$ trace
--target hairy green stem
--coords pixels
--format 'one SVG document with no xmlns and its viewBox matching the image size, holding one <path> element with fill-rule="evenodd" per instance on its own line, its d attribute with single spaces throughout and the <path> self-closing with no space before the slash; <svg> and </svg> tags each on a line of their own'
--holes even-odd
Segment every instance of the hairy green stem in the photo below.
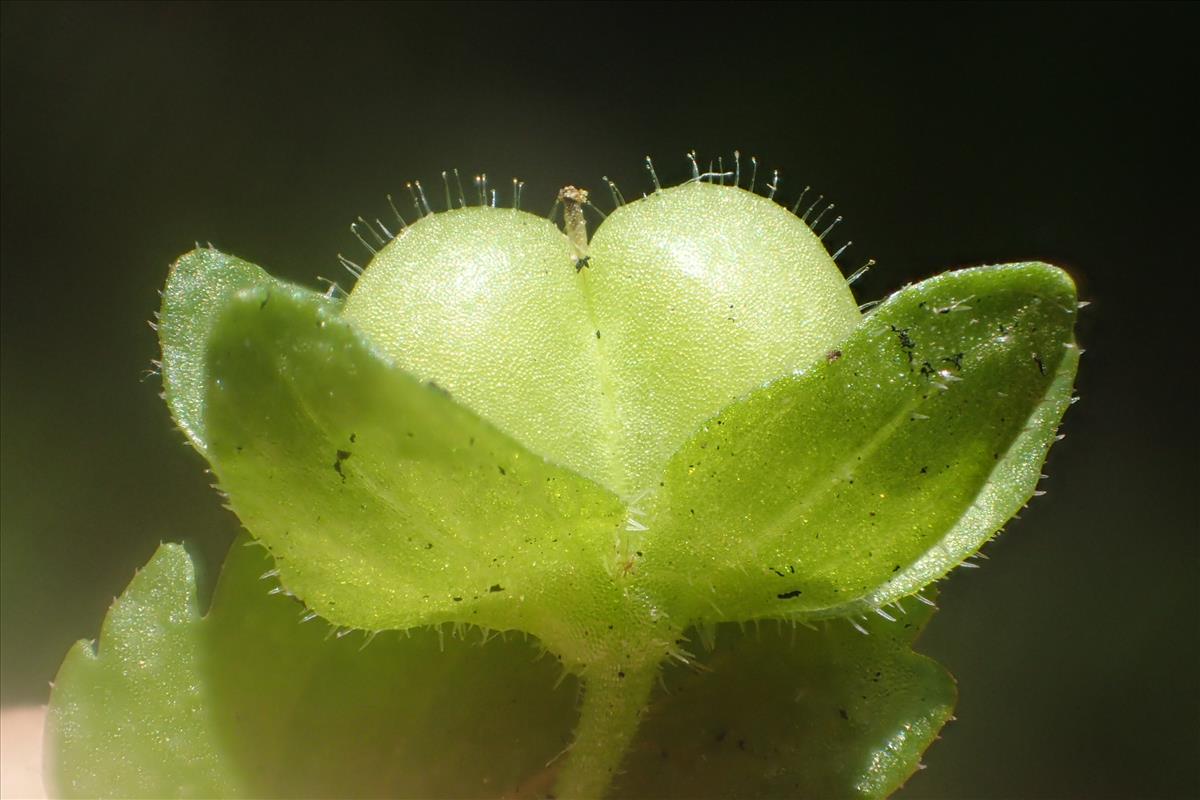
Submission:
<svg viewBox="0 0 1200 800">
<path fill-rule="evenodd" d="M 565 764 L 556 784 L 555 796 L 561 800 L 595 800 L 602 797 L 616 775 L 621 762 L 634 736 L 658 674 L 661 662 L 651 658 L 630 663 L 608 662 L 594 665 L 585 676 L 583 701 L 579 723 Z"/>
</svg>

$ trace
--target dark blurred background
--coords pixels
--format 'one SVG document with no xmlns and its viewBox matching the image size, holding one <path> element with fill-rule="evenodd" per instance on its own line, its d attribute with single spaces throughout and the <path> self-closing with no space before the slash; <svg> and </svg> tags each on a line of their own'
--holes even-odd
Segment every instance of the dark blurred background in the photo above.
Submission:
<svg viewBox="0 0 1200 800">
<path fill-rule="evenodd" d="M 410 177 L 434 183 L 445 166 L 527 180 L 525 207 L 549 209 L 555 189 L 570 182 L 598 189 L 605 173 L 634 195 L 648 186 L 640 160 L 652 153 L 663 181 L 686 178 L 689 148 L 706 158 L 738 149 L 782 170 L 785 202 L 809 183 L 836 201 L 857 262 L 870 255 L 880 263 L 858 287 L 866 300 L 951 267 L 1037 258 L 1067 267 L 1092 305 L 1083 316 L 1079 393 L 1048 466 L 1048 492 L 988 550 L 984 569 L 955 572 L 920 648 L 945 663 L 961 682 L 958 714 L 902 797 L 1179 797 L 1200 795 L 1200 653 L 1195 352 L 1196 257 L 1182 242 L 1195 227 L 1196 8 L 1184 5 L 673 5 L 307 5 L 6 3 L 3 7 L 2 624 L 3 703 L 44 702 L 55 669 L 73 639 L 95 636 L 105 608 L 162 540 L 187 540 L 214 571 L 237 525 L 210 490 L 202 461 L 181 443 L 146 371 L 157 347 L 147 324 L 170 261 L 199 239 L 259 263 L 278 275 L 315 285 L 317 275 L 347 281 L 334 255 L 360 256 L 346 225 L 360 213 L 374 218 Z"/>
</svg>

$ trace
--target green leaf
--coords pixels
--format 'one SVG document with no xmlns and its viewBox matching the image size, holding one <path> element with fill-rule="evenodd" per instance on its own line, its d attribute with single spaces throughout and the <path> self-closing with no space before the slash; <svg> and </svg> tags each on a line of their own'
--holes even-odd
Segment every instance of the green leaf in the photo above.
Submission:
<svg viewBox="0 0 1200 800">
<path fill-rule="evenodd" d="M 200 623 L 192 563 L 181 545 L 163 545 L 109 609 L 98 644 L 78 641 L 69 652 L 54 682 L 46 725 L 46 777 L 50 794 L 65 797 L 211 797 L 232 795 L 238 783 L 233 764 L 214 746 L 204 687 L 195 679 L 201 668 Z"/>
<path fill-rule="evenodd" d="M 667 668 L 663 690 L 655 695 L 611 795 L 624 798 L 726 798 L 738 797 L 881 798 L 893 793 L 919 766 L 921 756 L 950 717 L 957 698 L 954 681 L 938 663 L 910 651 L 910 644 L 933 610 L 916 602 L 896 623 L 877 618 L 865 623 L 866 637 L 843 622 L 821 623 L 814 629 L 769 623 L 746 630 L 728 624 L 719 626 L 716 648 L 700 662 L 700 669 L 678 666 Z"/>
<path fill-rule="evenodd" d="M 73 648 L 54 683 L 47 728 L 48 784 L 63 797 L 479 797 L 545 793 L 559 767 L 575 714 L 576 681 L 556 685 L 562 668 L 520 640 L 494 637 L 483 646 L 429 630 L 403 635 L 334 637 L 322 622 L 300 623 L 304 609 L 278 592 L 266 554 L 243 538 L 231 550 L 206 617 L 197 609 L 194 567 L 182 547 L 165 544 L 110 609 L 98 646 L 82 641 Z M 918 606 L 898 623 L 873 622 L 866 637 L 842 623 L 810 630 L 771 626 L 749 635 L 724 625 L 702 669 L 668 668 L 627 758 L 615 796 L 700 798 L 742 796 L 882 797 L 909 775 L 953 706 L 954 686 L 943 670 L 908 648 L 929 610 Z"/>
<path fill-rule="evenodd" d="M 422 383 L 384 361 L 331 307 L 301 291 L 261 288 L 236 294 L 215 329 L 209 348 L 210 390 L 205 421 L 210 434 L 210 460 L 235 512 L 276 557 L 284 585 L 334 624 L 376 630 L 452 621 L 535 632 L 560 653 L 573 653 L 580 643 L 576 617 L 619 619 L 631 612 L 605 574 L 614 542 L 625 521 L 623 506 L 604 489 L 537 456 L 461 406 L 437 386 Z"/>
<path fill-rule="evenodd" d="M 272 561 L 242 538 L 230 551 L 208 615 L 199 616 L 193 567 L 183 547 L 164 545 L 109 610 L 97 648 L 85 641 L 74 646 L 55 682 L 47 725 L 48 781 L 56 794 L 70 798 L 203 796 L 392 796 L 434 798 L 545 792 L 559 767 L 575 713 L 575 680 L 556 687 L 560 666 L 517 639 L 475 643 L 428 630 L 405 635 L 333 637 L 320 621 L 301 624 L 303 609 L 260 578 Z M 933 662 L 907 649 L 930 610 L 916 605 L 899 623 L 870 622 L 865 638 L 843 623 L 813 629 L 769 626 L 747 633 L 725 624 L 700 669 L 669 667 L 625 762 L 614 796 L 717 798 L 732 796 L 885 796 L 909 775 L 955 703 L 953 681 Z"/>
<path fill-rule="evenodd" d="M 640 568 L 667 606 L 691 606 L 690 619 L 730 620 L 787 616 L 825 617 L 865 613 L 920 589 L 962 562 L 1000 528 L 1033 495 L 1043 461 L 1068 402 L 1079 353 L 1071 338 L 1077 307 L 1072 281 L 1060 270 L 1040 263 L 963 270 L 934 278 L 893 295 L 831 354 L 801 373 L 774 382 L 710 420 L 669 463 L 660 493 L 647 498 Z"/>
<path fill-rule="evenodd" d="M 272 564 L 261 548 L 247 548 L 243 539 L 232 548 L 207 617 L 199 616 L 193 567 L 182 547 L 164 544 L 108 612 L 98 647 L 82 641 L 71 650 L 55 682 L 47 724 L 48 784 L 63 797 L 495 797 L 537 777 L 566 744 L 576 709 L 574 680 L 553 689 L 562 667 L 519 639 L 493 640 L 483 646 L 430 631 L 379 636 L 366 646 L 360 634 L 336 639 L 322 622 L 300 623 L 303 608 L 283 595 L 267 595 L 274 583 L 258 579 Z"/>
<path fill-rule="evenodd" d="M 177 424 L 201 454 L 207 449 L 204 419 L 204 399 L 209 387 L 205 352 L 216 321 L 231 296 L 239 290 L 256 286 L 284 286 L 258 266 L 210 247 L 196 249 L 182 256 L 172 265 L 163 295 L 163 301 L 157 322 L 162 356 L 162 370 L 165 400 Z"/>
</svg>

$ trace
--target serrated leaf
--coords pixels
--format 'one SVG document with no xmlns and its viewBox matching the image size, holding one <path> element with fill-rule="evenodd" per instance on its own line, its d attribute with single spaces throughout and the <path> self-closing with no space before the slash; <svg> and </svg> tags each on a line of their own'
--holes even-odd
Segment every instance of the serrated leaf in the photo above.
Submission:
<svg viewBox="0 0 1200 800">
<path fill-rule="evenodd" d="M 364 646 L 363 636 L 334 637 L 321 622 L 301 623 L 298 604 L 267 591 L 278 583 L 261 579 L 272 560 L 243 538 L 232 547 L 206 617 L 197 609 L 194 567 L 182 547 L 165 544 L 112 606 L 97 647 L 82 641 L 70 653 L 55 682 L 47 725 L 48 784 L 63 797 L 465 797 L 540 796 L 550 787 L 575 716 L 575 680 L 555 688 L 561 667 L 518 639 L 493 639 L 482 645 L 429 631 L 378 636 Z M 716 798 L 738 796 L 881 797 L 909 775 L 953 705 L 953 685 L 944 671 L 908 648 L 929 610 L 915 607 L 898 623 L 873 622 L 865 638 L 843 623 L 814 630 L 767 627 L 760 633 L 723 626 L 702 670 L 669 668 L 627 758 L 615 796 Z"/>
<path fill-rule="evenodd" d="M 300 624 L 301 606 L 283 596 L 267 596 L 274 581 L 259 580 L 272 563 L 261 548 L 247 548 L 243 539 L 232 548 L 207 617 L 199 616 L 193 565 L 182 547 L 164 544 L 111 608 L 96 651 L 87 641 L 74 646 L 56 679 L 47 724 L 48 784 L 63 797 L 496 797 L 544 771 L 545 764 L 565 747 L 575 712 L 574 681 L 553 688 L 562 668 L 516 637 L 480 645 L 429 630 L 378 637 L 364 648 L 362 635 L 337 638 L 320 622 Z"/>
<path fill-rule="evenodd" d="M 163 545 L 109 609 L 97 643 L 80 641 L 71 648 L 54 682 L 46 725 L 46 779 L 51 796 L 150 798 L 171 796 L 197 798 L 233 795 L 238 783 L 233 766 L 214 745 L 205 692 L 196 678 L 201 669 L 200 620 L 192 562 L 181 545 Z"/>
<path fill-rule="evenodd" d="M 833 352 L 806 371 L 775 382 L 721 412 L 672 458 L 657 496 L 649 498 L 641 568 L 659 593 L 693 605 L 692 617 L 721 620 L 863 613 L 918 589 L 952 569 L 993 535 L 1030 497 L 1067 402 L 1079 354 L 1071 339 L 1076 310 L 1074 287 L 1064 272 L 1044 264 L 969 269 L 934 278 L 893 295 Z"/>
<path fill-rule="evenodd" d="M 907 615 L 896 609 L 897 623 L 876 618 L 861 625 L 867 636 L 841 621 L 822 623 L 815 629 L 770 623 L 744 628 L 720 625 L 715 649 L 699 662 L 700 669 L 673 665 L 665 671 L 664 690 L 656 693 L 611 795 L 624 798 L 686 798 L 781 797 L 830 799 L 885 797 L 900 787 L 919 766 L 921 756 L 950 717 L 956 700 L 955 682 L 939 664 L 910 650 L 911 643 L 933 609 L 910 601 Z"/>
<path fill-rule="evenodd" d="M 210 388 L 205 421 L 210 433 L 210 460 L 239 517 L 275 554 L 284 584 L 329 621 L 347 626 L 377 630 L 448 621 L 531 631 L 557 644 L 552 631 L 573 625 L 569 615 L 601 591 L 605 560 L 625 519 L 621 503 L 606 490 L 535 455 L 458 404 L 436 385 L 424 384 L 392 366 L 369 347 L 346 321 L 304 292 L 262 288 L 236 294 L 215 329 L 209 347 Z M 605 610 L 592 605 L 582 612 L 594 617 Z"/>
</svg>

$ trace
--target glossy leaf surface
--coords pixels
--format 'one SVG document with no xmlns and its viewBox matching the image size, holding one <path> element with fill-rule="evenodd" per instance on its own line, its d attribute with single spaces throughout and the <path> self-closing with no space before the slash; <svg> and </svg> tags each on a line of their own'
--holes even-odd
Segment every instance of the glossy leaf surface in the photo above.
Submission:
<svg viewBox="0 0 1200 800">
<path fill-rule="evenodd" d="M 1074 287 L 1064 272 L 1040 263 L 962 270 L 896 292 L 835 350 L 800 374 L 784 378 L 723 410 L 671 459 L 658 494 L 648 498 L 641 567 L 662 595 L 690 596 L 702 603 L 692 615 L 731 620 L 790 615 L 829 616 L 868 611 L 918 590 L 949 571 L 988 540 L 1034 493 L 1043 460 L 1068 402 L 1079 353 L 1071 338 L 1076 311 Z"/>
<path fill-rule="evenodd" d="M 819 623 L 815 629 L 766 623 L 761 626 L 720 625 L 715 650 L 701 657 L 702 670 L 672 665 L 665 673 L 666 691 L 656 691 L 612 796 L 640 798 L 760 797 L 833 798 L 879 798 L 896 791 L 919 767 L 921 756 L 951 715 L 957 697 L 954 682 L 942 666 L 908 649 L 933 609 L 911 601 L 895 623 L 876 616 L 862 625 L 866 636 L 842 621 Z"/>
<path fill-rule="evenodd" d="M 543 772 L 545 764 L 566 746 L 575 712 L 576 686 L 572 679 L 554 688 L 562 667 L 520 638 L 464 641 L 434 631 L 381 635 L 365 646 L 361 634 L 338 639 L 320 620 L 302 624 L 303 607 L 282 595 L 267 595 L 274 582 L 259 579 L 272 563 L 260 548 L 246 548 L 244 539 L 233 546 L 206 617 L 200 615 L 192 563 L 181 546 L 165 544 L 110 609 L 97 647 L 82 641 L 71 651 L 56 680 L 47 727 L 48 785 L 63 797 L 498 797 Z"/>
<path fill-rule="evenodd" d="M 296 602 L 267 592 L 276 582 L 260 578 L 272 563 L 265 553 L 241 540 L 232 547 L 207 616 L 199 614 L 192 564 L 181 546 L 164 545 L 111 608 L 97 648 L 85 641 L 74 647 L 56 680 L 48 726 L 49 781 L 63 797 L 536 797 L 545 795 L 555 776 L 575 717 L 577 685 L 573 678 L 556 686 L 561 667 L 518 638 L 464 641 L 435 631 L 380 635 L 364 645 L 363 636 L 334 637 L 320 621 L 301 623 Z M 953 685 L 942 669 L 908 648 L 929 610 L 914 608 L 900 623 L 873 622 L 866 637 L 841 622 L 814 630 L 765 627 L 760 634 L 722 625 L 715 650 L 704 655 L 705 671 L 669 668 L 626 761 L 615 796 L 716 798 L 741 796 L 882 797 L 910 774 L 953 703 Z"/>
<path fill-rule="evenodd" d="M 441 388 L 420 382 L 381 359 L 327 304 L 303 292 L 264 288 L 243 292 L 232 299 L 209 348 L 210 389 L 206 416 L 214 468 L 239 517 L 273 551 L 285 586 L 333 623 L 375 631 L 446 621 L 467 622 L 495 628 L 531 630 L 550 640 L 555 630 L 578 624 L 579 615 L 628 615 L 613 592 L 612 609 L 589 605 L 601 593 L 604 558 L 625 521 L 621 504 L 606 490 L 533 454 L 458 404 Z M 562 597 L 576 597 L 584 608 L 563 607 Z"/>
<path fill-rule="evenodd" d="M 207 447 L 204 423 L 204 400 L 209 384 L 206 353 L 217 317 L 223 312 L 230 297 L 239 290 L 255 286 L 282 285 L 256 265 L 210 247 L 196 249 L 178 259 L 172 266 L 163 295 L 163 303 L 157 324 L 162 353 L 164 396 L 177 424 L 196 448 L 203 453 Z"/>
<path fill-rule="evenodd" d="M 1069 339 L 1075 313 L 1073 288 L 1060 271 L 1039 264 L 956 272 L 899 292 L 846 339 L 836 353 L 733 404 L 706 425 L 672 460 L 658 490 L 626 506 L 600 487 L 538 458 L 431 386 L 422 384 L 383 361 L 331 307 L 303 292 L 262 288 L 233 298 L 209 351 L 213 386 L 208 400 L 214 465 L 240 516 L 277 554 L 287 586 L 339 625 L 377 629 L 451 620 L 530 630 L 543 636 L 559 626 L 538 605 L 564 612 L 548 599 L 572 591 L 584 608 L 568 625 L 609 624 L 646 609 L 624 607 L 621 586 L 636 587 L 680 628 L 694 622 L 795 615 L 828 616 L 873 609 L 916 590 L 948 571 L 987 540 L 1030 496 L 1068 398 L 1078 352 Z"/>
</svg>

